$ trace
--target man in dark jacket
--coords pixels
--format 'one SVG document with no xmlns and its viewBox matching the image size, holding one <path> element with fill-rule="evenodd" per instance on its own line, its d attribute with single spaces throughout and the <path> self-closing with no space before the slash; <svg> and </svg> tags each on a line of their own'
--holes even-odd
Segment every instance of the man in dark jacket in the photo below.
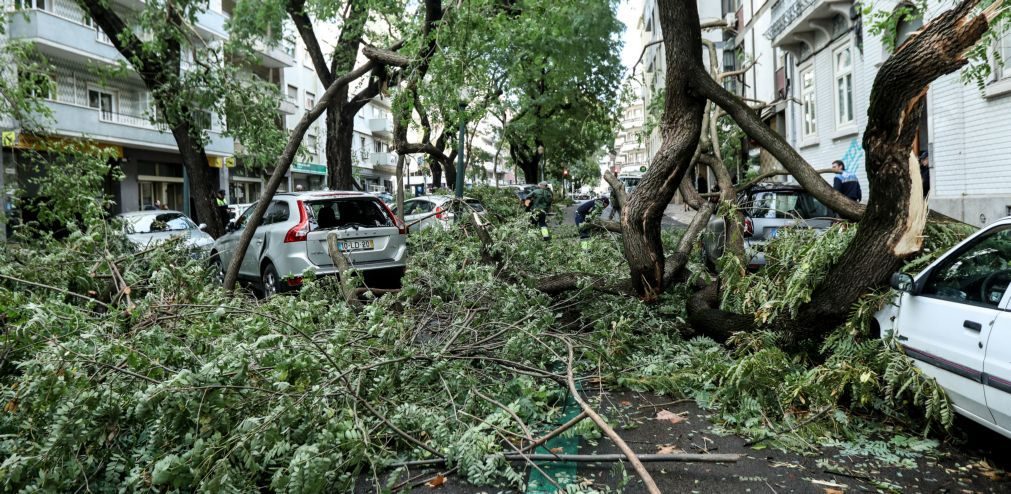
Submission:
<svg viewBox="0 0 1011 494">
<path fill-rule="evenodd" d="M 834 182 L 833 188 L 852 200 L 860 202 L 862 198 L 862 193 L 860 184 L 855 174 L 845 169 L 845 164 L 841 161 L 837 160 L 832 163 L 832 168 L 836 175 Z"/>
<path fill-rule="evenodd" d="M 589 237 L 589 231 L 584 224 L 589 216 L 596 214 L 609 206 L 610 202 L 607 197 L 602 197 L 596 199 L 585 201 L 576 208 L 574 216 L 574 220 L 578 230 L 581 241 L 581 247 L 585 250 L 589 249 L 586 241 Z"/>
</svg>

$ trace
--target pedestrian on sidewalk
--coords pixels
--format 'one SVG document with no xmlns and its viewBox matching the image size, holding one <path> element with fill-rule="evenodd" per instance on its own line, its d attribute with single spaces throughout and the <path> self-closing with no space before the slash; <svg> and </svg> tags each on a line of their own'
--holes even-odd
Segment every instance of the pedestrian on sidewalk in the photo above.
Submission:
<svg viewBox="0 0 1011 494">
<path fill-rule="evenodd" d="M 832 169 L 837 176 L 835 178 L 833 188 L 852 200 L 858 202 L 862 201 L 862 191 L 858 179 L 854 173 L 845 169 L 845 165 L 841 160 L 837 160 L 832 163 Z"/>
<path fill-rule="evenodd" d="M 547 213 L 550 209 L 553 198 L 546 181 L 542 181 L 538 185 L 525 199 L 525 204 L 530 212 L 532 224 L 540 228 L 540 231 L 543 241 L 550 241 L 550 232 L 546 224 Z"/>
<path fill-rule="evenodd" d="M 610 205 L 609 199 L 605 197 L 589 200 L 579 205 L 576 209 L 574 215 L 575 224 L 579 232 L 580 242 L 582 250 L 589 250 L 589 245 L 588 240 L 590 236 L 589 231 L 585 224 L 588 218 L 595 217 L 599 215 L 602 211 Z"/>
</svg>

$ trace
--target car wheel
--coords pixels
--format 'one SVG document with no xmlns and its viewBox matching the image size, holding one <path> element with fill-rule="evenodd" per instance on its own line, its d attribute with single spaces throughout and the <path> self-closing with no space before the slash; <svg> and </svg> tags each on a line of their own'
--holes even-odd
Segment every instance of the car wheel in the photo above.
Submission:
<svg viewBox="0 0 1011 494">
<path fill-rule="evenodd" d="M 261 279 L 261 284 L 264 296 L 264 298 L 269 298 L 283 291 L 280 278 L 273 264 L 267 263 L 262 270 Z"/>
<path fill-rule="evenodd" d="M 217 253 L 212 253 L 211 268 L 213 271 L 213 279 L 219 286 L 223 286 L 225 275 L 225 270 L 222 261 Z"/>
</svg>

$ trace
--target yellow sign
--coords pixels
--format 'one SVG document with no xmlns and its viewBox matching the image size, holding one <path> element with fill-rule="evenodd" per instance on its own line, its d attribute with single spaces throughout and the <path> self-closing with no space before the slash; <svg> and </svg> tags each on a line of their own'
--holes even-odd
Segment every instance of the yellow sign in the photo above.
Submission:
<svg viewBox="0 0 1011 494">
<path fill-rule="evenodd" d="M 58 136 L 51 136 L 43 137 L 24 134 L 18 134 L 14 131 L 4 131 L 2 134 L 2 146 L 23 149 L 32 149 L 42 151 L 52 150 L 61 146 L 74 146 L 79 150 L 87 151 L 90 149 L 106 150 L 111 151 L 113 156 L 119 158 L 125 157 L 123 147 L 116 145 L 102 142 Z M 82 149 L 79 147 L 82 143 L 85 147 Z"/>
<path fill-rule="evenodd" d="M 221 169 L 223 164 L 229 168 L 235 167 L 235 157 L 218 157 L 208 156 L 208 163 L 209 167 Z"/>
</svg>

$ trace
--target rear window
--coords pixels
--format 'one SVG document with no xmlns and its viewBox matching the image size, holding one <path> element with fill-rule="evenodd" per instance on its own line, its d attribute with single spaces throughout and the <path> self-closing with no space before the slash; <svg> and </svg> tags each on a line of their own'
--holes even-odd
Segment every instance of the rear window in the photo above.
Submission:
<svg viewBox="0 0 1011 494">
<path fill-rule="evenodd" d="M 797 218 L 806 219 L 830 217 L 836 216 L 832 211 L 814 197 L 804 192 L 782 191 L 753 192 L 744 206 L 745 211 L 753 218 L 775 218 L 786 219 Z"/>
<path fill-rule="evenodd" d="M 378 200 L 366 198 L 346 198 L 315 201 L 306 203 L 313 229 L 326 229 L 350 227 L 385 227 L 394 226 L 393 220 L 387 213 L 385 209 Z"/>
<path fill-rule="evenodd" d="M 464 201 L 476 212 L 483 212 L 485 209 L 483 205 L 478 200 L 474 199 L 469 199 Z"/>
</svg>

